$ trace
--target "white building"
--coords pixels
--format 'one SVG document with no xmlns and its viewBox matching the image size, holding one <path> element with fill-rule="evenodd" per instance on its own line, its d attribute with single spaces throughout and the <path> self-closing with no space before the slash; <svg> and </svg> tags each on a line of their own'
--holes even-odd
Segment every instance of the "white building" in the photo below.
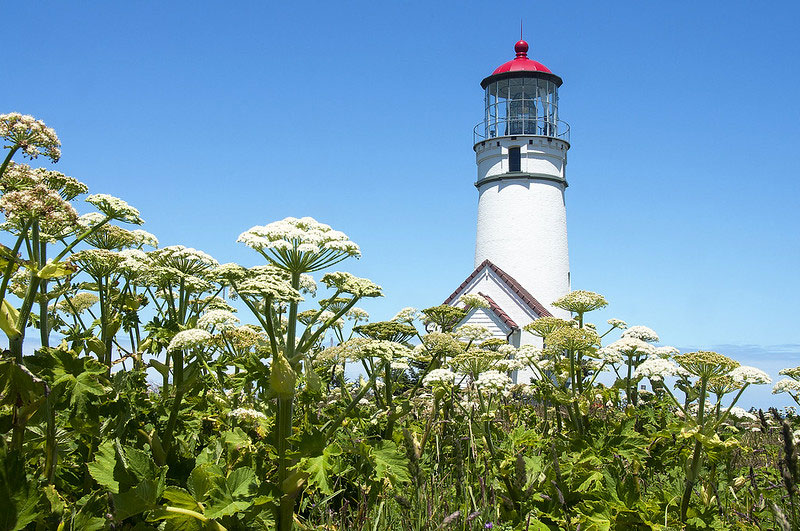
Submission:
<svg viewBox="0 0 800 531">
<path fill-rule="evenodd" d="M 500 66 L 480 83 L 485 92 L 484 119 L 474 129 L 474 150 L 476 154 L 478 201 L 477 230 L 474 272 L 446 299 L 445 304 L 457 305 L 460 296 L 466 294 L 482 294 L 490 304 L 490 309 L 472 309 L 463 322 L 488 327 L 495 337 L 506 339 L 514 346 L 529 344 L 541 346 L 541 338 L 524 331 L 522 327 L 540 317 L 549 315 L 570 319 L 569 312 L 553 307 L 552 302 L 569 292 L 570 280 L 564 192 L 567 186 L 565 171 L 569 141 L 569 126 L 558 118 L 558 89 L 563 81 L 543 65 L 527 57 L 528 44 L 522 40 L 515 44 L 516 57 Z M 522 373 L 517 379 L 521 383 L 528 379 Z"/>
</svg>

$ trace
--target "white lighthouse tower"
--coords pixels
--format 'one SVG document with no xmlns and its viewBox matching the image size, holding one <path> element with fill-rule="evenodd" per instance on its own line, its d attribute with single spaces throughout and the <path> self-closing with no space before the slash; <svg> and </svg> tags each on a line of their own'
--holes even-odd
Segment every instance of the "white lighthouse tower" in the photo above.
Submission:
<svg viewBox="0 0 800 531">
<path fill-rule="evenodd" d="M 490 309 L 475 309 L 468 314 L 464 322 L 486 326 L 497 337 L 504 337 L 514 345 L 541 344 L 541 339 L 521 330 L 526 324 L 542 316 L 570 317 L 569 312 L 553 307 L 551 303 L 570 291 L 570 281 L 565 202 L 567 152 L 569 148 L 569 126 L 558 118 L 558 92 L 563 80 L 540 63 L 527 58 L 528 44 L 521 39 L 515 45 L 516 57 L 500 66 L 480 83 L 485 92 L 483 120 L 474 128 L 474 150 L 476 154 L 478 199 L 477 230 L 474 271 L 444 303 L 456 305 L 461 295 L 474 293 L 483 295 L 489 302 Z"/>
<path fill-rule="evenodd" d="M 475 267 L 487 259 L 508 273 L 539 299 L 552 314 L 565 313 L 549 304 L 569 291 L 570 281 L 565 202 L 567 152 L 570 146 L 568 125 L 558 119 L 558 89 L 563 81 L 543 65 L 527 57 L 528 44 L 521 40 L 515 44 L 516 57 L 498 68 L 480 83 L 485 92 L 485 118 L 475 127 L 474 136 L 477 167 L 478 209 Z"/>
</svg>

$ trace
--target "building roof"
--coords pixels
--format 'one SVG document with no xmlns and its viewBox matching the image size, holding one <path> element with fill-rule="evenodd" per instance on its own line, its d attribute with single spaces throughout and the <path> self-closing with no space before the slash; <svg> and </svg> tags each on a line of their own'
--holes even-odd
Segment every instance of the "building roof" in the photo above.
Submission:
<svg viewBox="0 0 800 531">
<path fill-rule="evenodd" d="M 492 75 L 508 72 L 515 72 L 520 71 L 552 73 L 547 67 L 542 64 L 527 57 L 527 53 L 529 46 L 526 41 L 520 40 L 515 45 L 516 58 L 505 63 L 500 66 L 493 71 Z"/>
<path fill-rule="evenodd" d="M 487 259 L 482 262 L 448 298 L 444 302 L 444 304 L 450 304 L 454 302 L 456 298 L 483 269 L 488 268 L 494 272 L 508 287 L 512 291 L 517 294 L 522 301 L 533 311 L 541 317 L 550 317 L 553 315 L 538 301 L 517 281 Z"/>
<path fill-rule="evenodd" d="M 517 330 L 520 328 L 517 324 L 491 297 L 484 293 L 478 292 L 488 303 L 491 310 L 498 318 L 512 330 Z"/>
</svg>

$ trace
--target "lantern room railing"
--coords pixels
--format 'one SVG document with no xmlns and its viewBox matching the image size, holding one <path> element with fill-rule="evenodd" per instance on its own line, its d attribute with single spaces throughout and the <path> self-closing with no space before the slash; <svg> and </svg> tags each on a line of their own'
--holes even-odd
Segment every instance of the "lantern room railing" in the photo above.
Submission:
<svg viewBox="0 0 800 531">
<path fill-rule="evenodd" d="M 492 138 L 504 136 L 541 136 L 561 139 L 570 142 L 570 125 L 562 120 L 550 121 L 545 119 L 507 118 L 500 118 L 489 121 L 485 120 L 477 124 L 473 131 L 473 144 Z"/>
</svg>

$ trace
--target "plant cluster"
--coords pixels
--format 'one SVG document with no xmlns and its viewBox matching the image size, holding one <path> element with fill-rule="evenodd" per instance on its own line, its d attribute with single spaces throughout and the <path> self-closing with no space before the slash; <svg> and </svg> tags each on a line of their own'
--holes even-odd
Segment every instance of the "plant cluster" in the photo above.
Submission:
<svg viewBox="0 0 800 531">
<path fill-rule="evenodd" d="M 575 319 L 539 318 L 525 328 L 542 342 L 517 348 L 466 322 L 472 310 L 489 307 L 482 295 L 463 296 L 456 304 L 423 309 L 403 308 L 392 320 L 372 322 L 358 302 L 383 294 L 376 283 L 330 268 L 361 253 L 347 235 L 311 218 L 290 218 L 249 229 L 237 239 L 264 259 L 254 268 L 222 262 L 201 251 L 180 245 L 160 247 L 156 236 L 135 227 L 143 223 L 138 210 L 116 197 L 89 193 L 86 185 L 61 173 L 13 161 L 15 154 L 60 159 L 59 137 L 40 120 L 14 113 L 0 116 L 0 134 L 9 150 L 0 167 L 0 206 L 4 244 L 0 245 L 0 326 L 8 343 L 0 358 L 0 529 L 82 530 L 393 529 L 797 529 L 799 421 L 792 411 L 753 414 L 735 405 L 748 386 L 771 383 L 767 374 L 714 352 L 681 353 L 663 345 L 654 330 L 612 319 L 602 335 L 586 316 L 609 303 L 600 294 L 575 290 L 553 304 L 572 313 Z M 800 368 L 786 369 L 773 390 L 800 399 Z M 25 337 L 37 329 L 38 346 Z M 603 345 L 611 332 L 621 337 Z M 639 389 L 646 380 L 654 391 Z"/>
</svg>

